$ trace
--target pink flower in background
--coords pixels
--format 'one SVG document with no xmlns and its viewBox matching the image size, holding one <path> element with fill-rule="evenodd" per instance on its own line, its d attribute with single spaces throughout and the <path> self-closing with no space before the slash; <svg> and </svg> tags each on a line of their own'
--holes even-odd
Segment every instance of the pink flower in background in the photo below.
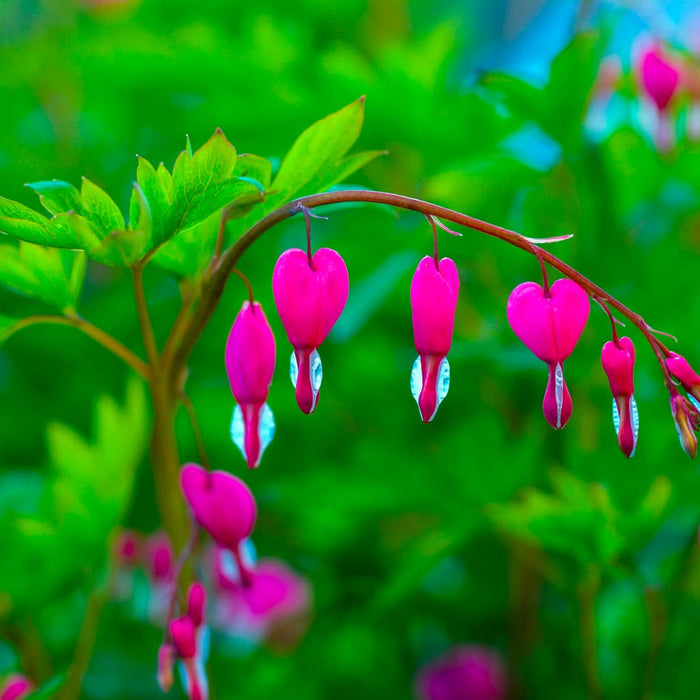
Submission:
<svg viewBox="0 0 700 700">
<path fill-rule="evenodd" d="M 240 543 L 251 534 L 256 519 L 256 506 L 254 498 L 250 490 L 243 481 L 232 475 L 222 471 L 209 472 L 200 466 L 189 462 L 181 470 L 181 484 L 183 493 L 195 519 L 221 547 L 229 549 L 238 555 Z"/>
<path fill-rule="evenodd" d="M 349 280 L 347 268 L 343 259 L 334 249 L 321 248 L 310 258 L 306 251 L 296 248 L 285 251 L 278 259 L 273 272 L 272 285 L 276 306 L 290 343 L 294 348 L 290 364 L 290 374 L 295 390 L 297 403 L 304 413 L 309 414 L 315 410 L 322 379 L 322 366 L 318 349 L 340 316 L 347 301 L 349 290 Z"/>
<path fill-rule="evenodd" d="M 3 685 L 0 688 L 0 700 L 22 700 L 30 695 L 34 690 L 34 684 L 21 674 L 13 674 L 6 678 Z"/>
<path fill-rule="evenodd" d="M 506 700 L 506 683 L 504 666 L 499 654 L 487 647 L 465 645 L 454 647 L 445 655 L 433 661 L 421 669 L 416 680 L 416 691 L 420 700 Z"/>
<path fill-rule="evenodd" d="M 256 642 L 265 642 L 280 650 L 290 649 L 299 641 L 308 626 L 312 600 L 309 583 L 283 562 L 273 559 L 262 559 L 250 568 L 248 584 L 241 583 L 233 561 L 227 560 L 225 552 L 218 552 L 215 556 L 216 576 L 219 588 L 214 598 L 214 625 L 222 631 L 234 637 Z"/>
<path fill-rule="evenodd" d="M 410 291 L 415 349 L 420 354 L 413 366 L 411 377 L 411 391 L 417 402 L 422 420 L 427 423 L 433 419 L 441 402 L 449 391 L 450 369 L 446 356 L 451 348 L 455 313 L 459 289 L 459 276 L 454 262 L 449 258 L 443 258 L 437 263 L 435 258 L 426 255 L 419 263 L 413 277 Z"/>
<path fill-rule="evenodd" d="M 639 426 L 638 412 L 634 395 L 634 386 L 633 375 L 635 356 L 634 346 L 630 338 L 623 337 L 618 340 L 609 341 L 604 344 L 601 353 L 601 361 L 609 381 L 611 391 L 613 395 L 613 420 L 620 448 L 627 457 L 633 457 L 636 448 Z"/>
<path fill-rule="evenodd" d="M 553 283 L 547 296 L 542 286 L 533 282 L 526 282 L 517 286 L 508 298 L 507 317 L 512 329 L 521 341 L 541 360 L 548 365 L 548 380 L 543 403 L 543 412 L 548 422 L 556 429 L 562 429 L 572 414 L 572 401 L 563 376 L 563 362 L 573 351 L 587 322 L 590 307 L 587 293 L 576 283 L 568 279 L 560 279 Z"/>
<path fill-rule="evenodd" d="M 234 442 L 245 456 L 249 468 L 257 468 L 264 450 L 274 435 L 274 417 L 266 402 L 274 371 L 276 354 L 274 336 L 263 311 L 258 303 L 246 301 L 236 317 L 228 337 L 225 354 L 225 363 L 232 392 L 237 404 L 235 408 L 231 428 L 231 435 Z"/>
<path fill-rule="evenodd" d="M 655 46 L 642 53 L 639 66 L 642 85 L 646 93 L 654 103 L 660 112 L 666 111 L 677 89 L 680 79 L 680 70 L 674 64 L 667 60 L 659 47 Z"/>
<path fill-rule="evenodd" d="M 163 693 L 168 693 L 172 687 L 174 682 L 173 671 L 176 655 L 175 647 L 170 643 L 163 643 L 158 650 L 157 661 L 157 682 L 160 689 Z"/>
</svg>

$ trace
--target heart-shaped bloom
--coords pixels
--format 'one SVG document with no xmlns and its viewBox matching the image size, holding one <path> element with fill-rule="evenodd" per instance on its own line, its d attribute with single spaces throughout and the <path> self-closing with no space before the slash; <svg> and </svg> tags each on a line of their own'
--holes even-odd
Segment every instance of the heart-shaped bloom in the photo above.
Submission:
<svg viewBox="0 0 700 700">
<path fill-rule="evenodd" d="M 455 313 L 459 289 L 459 278 L 456 266 L 450 258 L 443 258 L 437 263 L 434 257 L 426 256 L 419 263 L 412 279 L 410 294 L 415 348 L 419 354 L 413 366 L 411 376 L 411 391 L 418 405 L 422 420 L 427 423 L 433 419 L 440 404 L 448 392 L 450 379 L 450 367 L 446 356 L 451 348 Z"/>
<path fill-rule="evenodd" d="M 204 667 L 202 650 L 198 644 L 197 626 L 188 614 L 170 621 L 170 634 L 175 651 L 181 662 L 187 697 L 191 700 L 208 700 L 208 684 Z"/>
<path fill-rule="evenodd" d="M 246 301 L 236 317 L 227 340 L 225 355 L 226 368 L 232 392 L 237 404 L 234 411 L 230 435 L 245 457 L 249 468 L 257 468 L 264 450 L 273 437 L 275 426 L 272 412 L 266 402 L 275 364 L 275 343 L 272 331 L 259 303 Z"/>
<path fill-rule="evenodd" d="M 275 263 L 272 280 L 273 294 L 278 311 L 289 340 L 294 349 L 290 361 L 290 376 L 295 389 L 297 403 L 304 413 L 309 414 L 315 410 L 322 379 L 322 366 L 318 349 L 329 333 L 344 309 L 349 294 L 349 279 L 346 265 L 339 253 L 332 249 L 321 248 L 313 255 L 310 262 L 306 251 L 296 248 L 285 251 Z"/>
<path fill-rule="evenodd" d="M 232 475 L 222 471 L 209 472 L 200 466 L 189 462 L 183 468 L 181 474 L 181 484 L 183 493 L 195 519 L 212 537 L 220 546 L 237 552 L 241 541 L 248 537 L 252 531 L 256 515 L 256 505 L 252 494 L 244 482 Z"/>
<path fill-rule="evenodd" d="M 590 309 L 588 295 L 579 285 L 568 279 L 559 279 L 552 285 L 547 296 L 542 286 L 534 282 L 526 282 L 517 286 L 509 296 L 507 307 L 508 321 L 518 338 L 541 360 L 547 364 L 549 376 L 543 402 L 543 412 L 548 422 L 556 429 L 562 429 L 572 414 L 572 401 L 563 376 L 563 362 L 573 351 L 587 321 Z"/>
<path fill-rule="evenodd" d="M 644 89 L 647 94 L 655 104 L 659 112 L 664 112 L 673 98 L 680 81 L 680 70 L 666 59 L 656 46 L 642 53 L 640 64 L 641 81 Z"/>
<path fill-rule="evenodd" d="M 637 407 L 634 395 L 634 387 L 633 374 L 635 355 L 634 345 L 629 337 L 621 337 L 617 342 L 609 341 L 604 344 L 601 353 L 601 362 L 609 381 L 611 391 L 613 395 L 613 420 L 620 448 L 627 457 L 633 457 L 636 448 L 639 428 L 639 421 Z"/>
<path fill-rule="evenodd" d="M 692 368 L 686 359 L 681 355 L 674 353 L 670 353 L 665 362 L 667 369 L 674 378 L 679 381 L 691 400 L 700 411 L 700 377 Z"/>
<path fill-rule="evenodd" d="M 423 668 L 417 677 L 416 686 L 417 695 L 422 700 L 506 700 L 506 676 L 503 662 L 496 652 L 486 647 L 471 645 L 457 646 Z"/>
</svg>

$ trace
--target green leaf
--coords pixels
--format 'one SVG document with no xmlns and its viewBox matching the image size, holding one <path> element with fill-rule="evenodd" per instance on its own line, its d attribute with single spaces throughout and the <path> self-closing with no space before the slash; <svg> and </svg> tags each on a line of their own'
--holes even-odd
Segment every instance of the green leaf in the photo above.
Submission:
<svg viewBox="0 0 700 700">
<path fill-rule="evenodd" d="M 10 337 L 14 332 L 14 328 L 20 320 L 15 318 L 14 318 L 3 315 L 0 315 L 0 344 Z"/>
<path fill-rule="evenodd" d="M 251 178 L 260 183 L 263 189 L 268 189 L 270 185 L 272 174 L 272 164 L 268 159 L 252 154 L 244 154 L 238 157 L 233 174 L 238 177 L 245 178 Z"/>
<path fill-rule="evenodd" d="M 101 237 L 105 238 L 114 232 L 125 228 L 124 218 L 119 208 L 106 192 L 86 178 L 83 178 L 82 183 L 81 194 L 84 206 L 83 214 L 90 222 L 94 224 Z"/>
<path fill-rule="evenodd" d="M 162 163 L 157 172 L 147 159 L 139 157 L 137 169 L 137 182 L 140 192 L 133 190 L 130 211 L 130 225 L 131 229 L 140 228 L 139 219 L 144 209 L 141 197 L 147 202 L 150 220 L 149 245 L 157 245 L 164 240 L 166 224 L 170 206 L 170 191 L 173 183 L 165 181 L 161 173 L 165 173 L 169 179 L 169 174 Z M 134 212 L 135 198 L 139 209 Z"/>
<path fill-rule="evenodd" d="M 54 236 L 47 230 L 46 226 L 48 219 L 32 209 L 10 199 L 0 197 L 0 233 L 4 233 L 25 241 L 42 245 L 62 247 L 72 247 L 68 245 L 62 245 L 62 243 L 72 244 L 72 241 L 64 241 Z"/>
<path fill-rule="evenodd" d="M 148 235 L 146 231 L 140 230 L 126 230 L 115 231 L 101 243 L 99 247 L 89 253 L 90 257 L 98 262 L 111 266 L 130 266 L 142 257 L 148 248 Z"/>
<path fill-rule="evenodd" d="M 362 126 L 364 113 L 364 96 L 340 110 L 320 120 L 304 131 L 298 138 L 284 159 L 271 189 L 275 191 L 275 200 L 285 200 L 300 192 L 311 181 L 323 181 L 337 166 L 339 162 L 357 140 Z"/>
<path fill-rule="evenodd" d="M 134 183 L 130 203 L 130 222 L 129 226 L 130 230 L 137 230 L 143 232 L 148 240 L 152 239 L 153 219 L 149 202 L 138 183 Z"/>
<path fill-rule="evenodd" d="M 66 212 L 72 211 L 79 214 L 82 213 L 83 204 L 81 196 L 77 189 L 70 183 L 54 179 L 49 181 L 39 181 L 25 185 L 35 191 L 39 196 L 40 202 L 45 209 L 54 215 Z"/>
<path fill-rule="evenodd" d="M 0 244 L 0 284 L 21 294 L 38 299 L 61 310 L 72 309 L 76 303 L 78 290 L 71 279 L 72 271 L 67 272 L 62 255 L 63 251 L 34 245 L 21 241 L 19 247 L 7 244 Z"/>
<path fill-rule="evenodd" d="M 71 245 L 67 247 L 88 251 L 88 253 L 98 248 L 101 244 L 101 238 L 99 233 L 94 224 L 81 215 L 71 212 L 65 212 L 52 217 L 47 223 L 47 230 L 54 238 L 59 240 L 70 241 Z"/>
</svg>

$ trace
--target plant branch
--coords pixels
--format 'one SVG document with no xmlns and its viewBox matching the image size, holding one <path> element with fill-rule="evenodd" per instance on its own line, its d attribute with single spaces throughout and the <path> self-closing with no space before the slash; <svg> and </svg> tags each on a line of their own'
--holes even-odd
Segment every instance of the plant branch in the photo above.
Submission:
<svg viewBox="0 0 700 700">
<path fill-rule="evenodd" d="M 384 204 L 440 218 L 502 240 L 535 256 L 577 283 L 592 297 L 603 300 L 637 327 L 651 346 L 661 366 L 665 381 L 670 387 L 671 381 L 663 361 L 670 351 L 654 336 L 645 320 L 565 262 L 534 244 L 527 238 L 515 232 L 438 205 L 421 200 L 400 195 L 377 191 L 351 190 L 330 192 L 298 198 L 273 211 L 255 224 L 215 261 L 204 276 L 201 302 L 188 320 L 173 354 L 171 372 L 178 373 L 182 371 L 193 348 L 215 309 L 222 294 L 229 276 L 247 248 L 269 229 L 300 212 L 320 206 L 348 202 L 360 202 Z"/>
<path fill-rule="evenodd" d="M 144 379 L 148 380 L 151 374 L 149 366 L 140 358 L 123 344 L 108 333 L 79 316 L 75 315 L 69 315 L 63 316 L 46 314 L 32 316 L 22 319 L 12 326 L 11 334 L 30 326 L 40 324 L 62 325 L 76 328 L 101 345 L 107 350 L 122 360 Z"/>
<path fill-rule="evenodd" d="M 143 265 L 135 265 L 131 268 L 132 273 L 135 301 L 142 335 L 147 357 L 151 366 L 155 369 L 159 363 L 159 357 L 158 350 L 153 329 L 148 310 L 143 283 Z"/>
</svg>

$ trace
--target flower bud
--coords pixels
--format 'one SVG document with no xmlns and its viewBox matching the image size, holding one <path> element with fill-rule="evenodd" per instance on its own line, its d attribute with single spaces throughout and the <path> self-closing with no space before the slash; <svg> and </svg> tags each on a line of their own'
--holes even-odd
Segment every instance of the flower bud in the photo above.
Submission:
<svg viewBox="0 0 700 700">
<path fill-rule="evenodd" d="M 576 283 L 568 279 L 560 279 L 553 283 L 547 296 L 539 284 L 528 281 L 517 286 L 509 296 L 507 307 L 508 321 L 518 338 L 541 360 L 548 365 L 548 381 L 543 402 L 543 412 L 548 422 L 556 429 L 562 429 L 572 414 L 572 401 L 564 379 L 563 370 L 564 360 L 573 352 L 587 321 L 589 313 L 589 302 L 587 293 Z"/>
<path fill-rule="evenodd" d="M 196 645 L 195 625 L 191 618 L 186 615 L 182 617 L 173 619 L 170 623 L 170 632 L 173 645 L 179 658 L 185 660 L 190 659 L 195 657 L 197 652 Z"/>
<path fill-rule="evenodd" d="M 700 402 L 700 377 L 692 368 L 686 359 L 681 355 L 671 352 L 665 361 L 667 369 L 674 378 L 680 382 L 683 388 L 690 396 L 692 401 Z"/>
<path fill-rule="evenodd" d="M 315 410 L 322 379 L 322 365 L 317 349 L 325 339 L 340 316 L 345 306 L 349 291 L 349 280 L 347 268 L 343 259 L 335 250 L 324 248 L 318 249 L 309 262 L 309 255 L 301 249 L 296 248 L 285 251 L 276 262 L 272 279 L 273 294 L 278 311 L 289 340 L 294 349 L 290 360 L 290 374 L 295 390 L 297 403 L 304 413 L 309 414 Z"/>
<path fill-rule="evenodd" d="M 30 695 L 34 690 L 34 684 L 24 676 L 19 674 L 14 674 L 7 677 L 4 684 L 0 689 L 0 700 L 22 700 Z"/>
<path fill-rule="evenodd" d="M 680 78 L 680 71 L 664 57 L 659 48 L 653 47 L 643 53 L 640 61 L 641 83 L 646 93 L 654 103 L 660 112 L 664 112 L 668 107 L 677 89 Z"/>
<path fill-rule="evenodd" d="M 411 391 L 418 405 L 422 420 L 427 423 L 433 419 L 441 402 L 449 391 L 450 371 L 446 356 L 451 348 L 456 307 L 459 289 L 459 276 L 454 262 L 449 258 L 443 258 L 437 264 L 433 257 L 426 256 L 419 262 L 412 280 L 410 293 L 415 347 L 419 355 L 414 364 L 411 375 Z"/>
<path fill-rule="evenodd" d="M 416 691 L 420 700 L 502 700 L 506 699 L 506 676 L 503 662 L 498 654 L 487 647 L 473 646 L 459 646 L 454 648 L 447 654 L 430 663 L 421 670 L 416 680 Z"/>
<path fill-rule="evenodd" d="M 256 515 L 256 505 L 252 494 L 244 482 L 232 475 L 222 471 L 209 472 L 196 464 L 188 463 L 183 468 L 181 474 L 181 484 L 184 496 L 196 520 L 212 537 L 222 547 L 236 551 L 242 540 L 249 536 L 253 528 Z"/>
<path fill-rule="evenodd" d="M 266 402 L 275 366 L 275 343 L 272 331 L 259 303 L 246 301 L 236 317 L 227 341 L 225 356 L 226 368 L 232 392 L 237 403 L 231 426 L 232 439 L 244 455 L 249 468 L 257 467 L 264 450 L 274 435 L 274 418 Z"/>
<path fill-rule="evenodd" d="M 164 693 L 168 693 L 172 687 L 174 681 L 173 674 L 173 670 L 175 659 L 175 649 L 173 645 L 168 643 L 163 643 L 158 650 L 157 665 L 157 680 L 160 690 Z"/>
<path fill-rule="evenodd" d="M 193 622 L 197 629 L 204 623 L 206 606 L 206 591 L 203 585 L 199 582 L 195 582 L 190 587 L 188 593 L 187 610 L 187 614 Z"/>
<path fill-rule="evenodd" d="M 608 378 L 613 398 L 613 420 L 620 448 L 627 457 L 632 457 L 636 448 L 639 425 L 638 413 L 634 393 L 633 371 L 635 358 L 635 351 L 632 341 L 627 337 L 622 337 L 617 342 L 609 341 L 604 344 L 601 353 L 601 362 Z"/>
<path fill-rule="evenodd" d="M 700 412 L 693 403 L 676 392 L 673 392 L 671 398 L 671 410 L 679 440 L 683 449 L 689 457 L 695 458 L 697 453 L 697 438 L 696 433 L 700 427 Z"/>
</svg>

